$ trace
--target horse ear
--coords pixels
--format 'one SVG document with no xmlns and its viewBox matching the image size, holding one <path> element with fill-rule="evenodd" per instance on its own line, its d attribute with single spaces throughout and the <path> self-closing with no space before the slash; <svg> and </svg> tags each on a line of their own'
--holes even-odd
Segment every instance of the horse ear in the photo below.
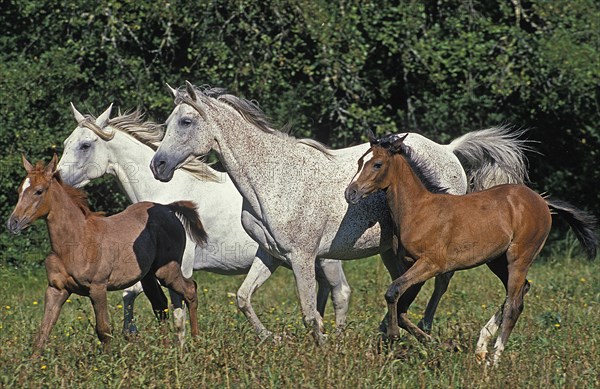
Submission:
<svg viewBox="0 0 600 389">
<path fill-rule="evenodd" d="M 33 170 L 33 166 L 26 158 L 24 154 L 22 154 L 22 162 L 25 169 L 27 173 L 29 173 Z"/>
<path fill-rule="evenodd" d="M 404 141 L 408 135 L 408 133 L 407 133 L 403 136 L 399 137 L 394 140 L 390 148 L 390 151 L 394 152 L 392 153 L 397 153 L 401 151 L 401 147 Z"/>
<path fill-rule="evenodd" d="M 371 129 L 368 129 L 367 131 L 367 135 L 371 146 L 375 145 L 379 143 L 374 133 Z"/>
<path fill-rule="evenodd" d="M 190 82 L 186 80 L 185 82 L 186 84 L 186 91 L 191 99 L 194 101 L 197 101 L 197 98 L 196 93 L 194 87 Z"/>
<path fill-rule="evenodd" d="M 56 171 L 58 158 L 56 153 L 55 152 L 51 160 L 47 166 L 46 167 L 45 172 L 46 176 L 51 177 L 53 176 Z"/>
<path fill-rule="evenodd" d="M 177 96 L 177 90 L 173 88 L 167 83 L 166 84 L 166 85 L 170 92 L 173 96 L 175 99 Z"/>
<path fill-rule="evenodd" d="M 70 105 L 76 121 L 79 124 L 85 120 L 85 117 L 77 110 L 72 102 L 71 101 Z"/>
<path fill-rule="evenodd" d="M 113 104 L 111 103 L 109 107 L 95 120 L 95 124 L 101 128 L 101 129 L 107 126 L 109 121 L 112 108 Z"/>
</svg>

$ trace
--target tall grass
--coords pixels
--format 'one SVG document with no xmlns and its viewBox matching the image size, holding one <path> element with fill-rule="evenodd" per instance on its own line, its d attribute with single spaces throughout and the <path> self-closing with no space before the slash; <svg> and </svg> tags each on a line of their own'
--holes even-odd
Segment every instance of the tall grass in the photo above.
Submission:
<svg viewBox="0 0 600 389">
<path fill-rule="evenodd" d="M 149 304 L 143 296 L 138 299 L 136 310 L 139 335 L 130 342 L 121 335 L 122 315 L 120 292 L 111 293 L 109 299 L 114 338 L 109 352 L 103 353 L 93 330 L 93 314 L 88 298 L 73 296 L 65 306 L 42 357 L 30 360 L 33 337 L 41 321 L 46 280 L 43 270 L 21 272 L 11 268 L 0 268 L 0 386 L 7 387 L 244 387 L 363 388 L 436 387 L 548 387 L 591 388 L 600 386 L 600 275 L 598 262 L 587 262 L 573 255 L 553 254 L 536 262 L 528 275 L 533 286 L 525 299 L 525 307 L 497 369 L 488 369 L 475 363 L 474 347 L 480 329 L 502 302 L 504 292 L 500 282 L 484 267 L 457 273 L 441 303 L 434 324 L 433 334 L 440 343 L 423 347 L 408 335 L 392 346 L 380 343 L 377 327 L 385 312 L 383 294 L 389 282 L 388 275 L 378 258 L 346 262 L 345 269 L 353 291 L 348 327 L 342 334 L 336 334 L 331 306 L 326 312 L 326 325 L 330 335 L 324 347 L 315 347 L 302 322 L 291 271 L 280 270 L 255 295 L 253 302 L 257 312 L 270 329 L 283 337 L 279 342 L 259 342 L 244 317 L 236 308 L 234 294 L 242 279 L 197 272 L 194 276 L 199 285 L 200 313 L 200 337 L 189 339 L 184 350 L 178 348 L 172 328 L 165 341 L 164 331 L 155 323 Z M 429 281 L 411 309 L 410 316 L 417 322 L 433 288 Z M 451 341 L 454 347 L 441 347 Z"/>
</svg>

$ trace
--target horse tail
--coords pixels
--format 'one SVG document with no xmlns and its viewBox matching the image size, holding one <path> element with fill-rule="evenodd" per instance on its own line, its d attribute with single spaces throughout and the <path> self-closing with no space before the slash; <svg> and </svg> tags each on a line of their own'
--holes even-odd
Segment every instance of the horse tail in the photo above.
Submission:
<svg viewBox="0 0 600 389">
<path fill-rule="evenodd" d="M 169 209 L 177 214 L 182 220 L 182 222 L 187 233 L 191 236 L 193 241 L 197 244 L 202 245 L 207 242 L 207 234 L 202 224 L 197 212 L 197 205 L 191 201 L 178 201 L 170 204 L 166 205 Z"/>
<path fill-rule="evenodd" d="M 509 127 L 505 126 L 500 126 L 467 133 L 453 140 L 448 146 L 458 158 L 466 172 L 469 185 L 469 192 L 478 191 L 497 185 L 507 183 L 522 184 L 528 179 L 526 151 L 534 151 L 527 140 L 519 139 L 527 130 L 513 130 Z"/>
<path fill-rule="evenodd" d="M 591 260 L 595 259 L 598 247 L 598 237 L 596 229 L 597 220 L 594 215 L 579 209 L 568 203 L 560 200 L 545 198 L 545 200 L 552 213 L 559 215 L 562 219 L 566 221 L 573 230 L 577 238 L 584 248 L 589 259 Z"/>
</svg>

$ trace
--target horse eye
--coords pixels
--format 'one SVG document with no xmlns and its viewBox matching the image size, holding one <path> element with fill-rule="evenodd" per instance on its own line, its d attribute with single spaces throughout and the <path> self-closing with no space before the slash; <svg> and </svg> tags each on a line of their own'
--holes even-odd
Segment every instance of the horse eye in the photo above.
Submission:
<svg viewBox="0 0 600 389">
<path fill-rule="evenodd" d="M 192 124 L 192 120 L 188 118 L 184 118 L 180 120 L 180 125 L 184 127 L 188 127 Z"/>
<path fill-rule="evenodd" d="M 44 191 L 43 189 L 39 189 L 35 191 L 35 195 L 38 196 L 40 196 Z"/>
<path fill-rule="evenodd" d="M 375 170 L 376 169 L 380 169 L 382 167 L 382 163 L 380 162 L 375 162 L 373 166 Z"/>
<path fill-rule="evenodd" d="M 82 145 L 81 143 L 80 149 L 82 150 L 86 150 L 90 148 L 91 146 L 91 144 L 89 143 L 83 143 Z"/>
</svg>

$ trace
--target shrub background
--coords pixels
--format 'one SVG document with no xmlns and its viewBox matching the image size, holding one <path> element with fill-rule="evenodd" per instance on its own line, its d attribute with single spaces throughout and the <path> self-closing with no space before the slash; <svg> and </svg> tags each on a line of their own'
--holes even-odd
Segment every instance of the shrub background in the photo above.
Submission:
<svg viewBox="0 0 600 389">
<path fill-rule="evenodd" d="M 538 141 L 540 155 L 530 154 L 531 186 L 600 214 L 599 167 L 600 133 L 600 4 L 593 0 L 510 1 L 257 1 L 93 1 L 11 0 L 2 2 L 0 52 L 0 217 L 6 221 L 17 200 L 16 188 L 24 176 L 19 156 L 24 151 L 30 160 L 49 159 L 53 152 L 61 152 L 62 141 L 76 126 L 68 105 L 72 100 L 81 112 L 99 114 L 112 102 L 123 111 L 141 106 L 152 120 L 163 122 L 173 107 L 165 82 L 179 87 L 184 81 L 226 88 L 233 93 L 257 101 L 278 125 L 292 124 L 295 136 L 315 138 L 336 149 L 364 141 L 367 127 L 382 132 L 416 131 L 442 143 L 467 132 L 503 123 L 529 129 L 528 138 Z M 0 264 L 38 266 L 48 251 L 45 229 L 39 223 L 30 232 L 14 238 L 4 228 L 0 237 Z M 106 179 L 88 187 L 93 207 L 115 213 L 127 204 L 113 180 Z"/>
</svg>

